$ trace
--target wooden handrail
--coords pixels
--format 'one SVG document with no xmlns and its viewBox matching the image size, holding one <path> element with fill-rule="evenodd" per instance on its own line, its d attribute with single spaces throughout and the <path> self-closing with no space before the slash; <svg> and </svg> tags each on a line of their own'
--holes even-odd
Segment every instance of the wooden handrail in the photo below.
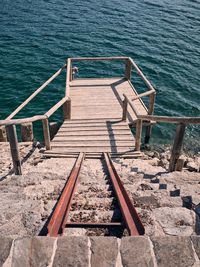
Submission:
<svg viewBox="0 0 200 267">
<path fill-rule="evenodd" d="M 139 94 L 138 95 L 131 99 L 133 101 L 139 99 L 143 97 L 148 96 L 152 94 L 155 94 L 155 90 L 150 90 L 143 93 Z"/>
<path fill-rule="evenodd" d="M 131 108 L 134 112 L 137 118 L 139 115 L 140 115 L 136 109 L 133 105 L 134 104 L 130 102 L 132 101 L 125 95 L 127 94 L 123 94 L 124 97 L 127 102 L 130 106 Z M 123 111 L 124 113 L 125 115 L 125 111 Z"/>
<path fill-rule="evenodd" d="M 71 58 L 71 61 L 105 61 L 120 60 L 127 60 L 130 58 L 126 57 L 79 57 L 75 58 Z"/>
<path fill-rule="evenodd" d="M 161 122 L 176 123 L 193 124 L 200 124 L 200 117 L 176 117 L 164 116 L 148 115 L 138 115 L 138 118 L 144 120 L 152 120 L 157 122 Z"/>
<path fill-rule="evenodd" d="M 58 110 L 57 109 L 61 107 L 69 98 L 70 97 L 66 96 L 63 98 L 53 106 L 53 107 L 48 110 L 50 111 L 47 111 L 44 115 L 48 118 L 54 113 Z"/>
<path fill-rule="evenodd" d="M 59 75 L 66 66 L 66 64 L 62 67 L 52 76 L 41 86 L 32 94 L 19 106 L 6 118 L 6 120 L 10 120 L 11 119 L 20 111 L 37 95 L 38 94 L 52 81 Z"/>
<path fill-rule="evenodd" d="M 61 107 L 69 98 L 67 96 L 63 98 L 51 108 L 43 115 L 38 115 L 31 117 L 20 119 L 12 119 L 0 120 L 0 126 L 16 125 L 19 124 L 34 122 L 40 120 L 46 119 L 50 117 L 53 113 L 55 113 L 57 109 Z"/>
<path fill-rule="evenodd" d="M 44 115 L 37 115 L 32 117 L 20 119 L 2 120 L 0 120 L 0 126 L 14 125 L 26 123 L 30 122 L 34 122 L 36 121 L 45 119 L 47 117 Z"/>
<path fill-rule="evenodd" d="M 143 115 L 139 114 L 137 110 L 133 105 L 131 102 L 131 100 L 125 95 L 127 94 L 123 94 L 123 95 L 127 102 L 130 106 L 134 112 L 137 118 L 138 119 L 150 121 L 162 122 L 175 123 L 193 124 L 200 124 L 200 117 L 175 117 L 165 116 L 147 115 Z"/>
<path fill-rule="evenodd" d="M 137 72 L 142 79 L 150 90 L 155 91 L 155 90 L 154 88 L 142 72 L 137 65 L 132 59 L 133 58 L 129 58 L 129 60 L 134 68 L 135 68 Z"/>
</svg>

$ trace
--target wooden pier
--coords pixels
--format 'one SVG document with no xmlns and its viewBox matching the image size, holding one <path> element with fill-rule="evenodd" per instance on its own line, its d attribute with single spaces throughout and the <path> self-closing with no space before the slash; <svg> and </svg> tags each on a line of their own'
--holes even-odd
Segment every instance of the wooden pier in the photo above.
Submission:
<svg viewBox="0 0 200 267">
<path fill-rule="evenodd" d="M 46 154 L 66 154 L 84 152 L 98 154 L 98 153 L 109 152 L 113 154 L 124 154 L 129 155 L 134 154 L 135 146 L 135 141 L 130 129 L 129 124 L 137 119 L 132 109 L 128 109 L 127 121 L 122 121 L 123 102 L 124 98 L 123 94 L 125 94 L 131 99 L 137 96 L 137 94 L 131 83 L 122 77 L 123 78 L 97 79 L 78 79 L 70 82 L 70 89 L 69 96 L 71 100 L 71 120 L 65 120 L 55 137 L 51 142 L 51 150 L 46 152 Z M 142 99 L 137 99 L 135 104 L 140 113 L 147 116 L 147 109 L 141 100 Z"/>
<path fill-rule="evenodd" d="M 183 141 L 185 129 L 188 124 L 200 124 L 200 117 L 177 117 L 159 116 L 153 115 L 156 91 L 133 60 L 128 57 L 98 57 L 96 58 L 68 58 L 66 64 L 62 67 L 18 107 L 4 120 L 0 120 L 0 141 L 7 141 L 7 135 L 9 138 L 14 169 L 16 174 L 21 174 L 21 167 L 16 130 L 16 124 L 21 125 L 22 129 L 22 140 L 29 141 L 33 141 L 33 130 L 32 123 L 41 120 L 43 124 L 44 141 L 46 149 L 44 153 L 47 157 L 75 157 L 81 152 L 86 153 L 86 157 L 99 157 L 104 153 L 109 153 L 111 157 L 134 157 L 140 155 L 140 151 L 143 127 L 145 126 L 145 142 L 148 143 L 151 135 L 152 125 L 156 123 L 177 123 L 177 128 L 172 150 L 170 162 L 169 171 L 174 171 L 180 163 L 178 162 Z M 62 99 L 43 115 L 36 115 L 30 118 L 14 119 L 15 116 L 37 95 L 59 75 L 59 74 L 66 69 L 66 80 L 65 93 Z M 124 73 L 123 77 L 102 78 L 83 78 L 79 79 L 74 76 L 77 69 L 75 65 L 79 61 L 90 63 L 90 61 L 120 61 L 124 63 Z M 63 123 L 57 133 L 51 141 L 50 135 L 49 119 L 61 106 L 63 109 Z M 146 91 L 139 94 L 138 93 L 131 82 L 131 76 L 133 68 L 146 86 Z M 147 98 L 147 107 L 142 100 L 143 97 Z"/>
</svg>

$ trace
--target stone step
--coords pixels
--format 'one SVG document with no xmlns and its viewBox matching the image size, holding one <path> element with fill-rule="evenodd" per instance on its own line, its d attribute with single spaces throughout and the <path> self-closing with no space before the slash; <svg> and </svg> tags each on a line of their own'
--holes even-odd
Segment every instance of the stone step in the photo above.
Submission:
<svg viewBox="0 0 200 267">
<path fill-rule="evenodd" d="M 49 237 L 31 237 L 23 236 L 20 238 L 13 239 L 6 237 L 0 237 L 0 243 L 1 251 L 0 260 L 1 266 L 30 266 L 30 261 L 32 266 L 75 266 L 94 267 L 111 266 L 174 266 L 178 267 L 199 266 L 200 252 L 200 237 L 196 236 L 188 237 L 184 236 L 178 237 L 174 236 L 160 237 L 149 237 L 145 236 L 135 237 L 123 237 L 120 243 L 116 237 L 100 237 L 68 236 L 55 238 Z"/>
</svg>

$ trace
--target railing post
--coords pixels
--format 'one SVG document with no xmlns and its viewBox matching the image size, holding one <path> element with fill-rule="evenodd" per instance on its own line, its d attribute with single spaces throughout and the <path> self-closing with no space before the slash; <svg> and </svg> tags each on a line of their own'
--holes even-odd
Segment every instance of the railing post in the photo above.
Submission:
<svg viewBox="0 0 200 267">
<path fill-rule="evenodd" d="M 138 119 L 136 123 L 136 128 L 135 143 L 135 151 L 140 151 L 141 142 L 142 132 L 142 120 L 140 119 Z"/>
<path fill-rule="evenodd" d="M 171 155 L 169 167 L 169 171 L 171 172 L 175 170 L 176 164 L 178 159 L 179 159 L 181 152 L 182 145 L 185 131 L 186 125 L 183 123 L 181 123 L 177 125 L 175 138 L 174 141 L 172 150 Z"/>
<path fill-rule="evenodd" d="M 128 102 L 126 96 L 123 101 L 123 110 L 122 117 L 122 121 L 126 121 L 127 115 L 127 110 Z"/>
<path fill-rule="evenodd" d="M 33 135 L 33 124 L 31 123 L 25 123 L 21 124 L 21 133 L 22 141 L 24 142 L 33 141 L 34 136 Z"/>
<path fill-rule="evenodd" d="M 50 140 L 49 125 L 47 117 L 46 119 L 44 119 L 42 120 L 43 126 L 43 131 L 44 139 L 46 150 L 50 150 L 51 148 Z"/>
<path fill-rule="evenodd" d="M 70 120 L 71 118 L 71 99 L 70 98 L 66 100 L 66 101 L 63 105 L 63 114 L 64 120 Z"/>
<path fill-rule="evenodd" d="M 148 115 L 152 115 L 154 111 L 155 99 L 156 93 L 152 93 L 154 94 L 149 95 L 149 102 Z M 150 125 L 146 127 L 146 130 L 144 143 L 147 144 L 148 144 L 151 136 L 152 129 L 152 125 L 150 123 Z"/>
<path fill-rule="evenodd" d="M 126 60 L 125 67 L 125 77 L 128 81 L 129 80 L 131 79 L 131 75 L 132 65 L 130 60 L 128 60 L 130 59 Z"/>
<path fill-rule="evenodd" d="M 0 126 L 0 142 L 6 142 L 7 140 L 7 138 L 5 126 Z"/>
<path fill-rule="evenodd" d="M 7 132 L 10 145 L 11 154 L 13 163 L 14 173 L 17 175 L 22 175 L 21 164 L 19 150 L 18 146 L 18 142 L 16 130 L 16 126 L 14 125 L 9 125 L 5 127 Z"/>
<path fill-rule="evenodd" d="M 71 64 L 71 60 L 69 57 L 67 61 L 66 77 L 66 86 L 65 95 L 68 96 L 70 95 L 70 82 L 72 79 Z"/>
</svg>

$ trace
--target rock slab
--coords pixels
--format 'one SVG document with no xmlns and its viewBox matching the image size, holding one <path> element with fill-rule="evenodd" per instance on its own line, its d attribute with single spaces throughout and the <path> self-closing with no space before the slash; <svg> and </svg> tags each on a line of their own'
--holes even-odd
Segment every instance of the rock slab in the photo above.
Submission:
<svg viewBox="0 0 200 267">
<path fill-rule="evenodd" d="M 57 242 L 57 248 L 55 254 L 55 256 L 53 262 L 53 267 L 76 267 L 74 266 L 80 267 L 84 267 L 89 266 L 90 252 L 89 245 L 89 241 L 88 237 L 77 237 L 70 236 L 66 237 L 60 237 Z"/>
<path fill-rule="evenodd" d="M 134 237 L 126 237 L 119 239 L 112 237 L 83 237 L 68 236 L 59 238 L 45 237 L 24 237 L 13 240 L 5 237 L 0 237 L 0 267 L 58 267 L 99 267 L 133 267 L 175 267 L 195 267 L 200 266 L 200 236 L 184 237 L 171 236 L 155 237 L 150 238 L 146 236 Z"/>
<path fill-rule="evenodd" d="M 190 237 L 182 237 L 174 236 L 173 238 L 171 237 L 157 237 L 151 238 L 153 243 L 154 248 L 154 252 L 156 257 L 158 267 L 172 267 L 176 266 L 187 267 L 191 267 L 194 265 L 195 261 L 195 253 L 192 247 L 192 243 Z"/>
<path fill-rule="evenodd" d="M 151 249 L 151 245 L 150 241 L 148 237 L 126 237 L 122 239 L 120 249 L 122 262 L 122 266 L 127 267 L 136 266 L 141 267 L 145 266 L 150 267 L 155 267 L 154 263 L 153 254 Z"/>
<path fill-rule="evenodd" d="M 91 266 L 100 267 L 115 267 L 116 265 L 118 253 L 118 245 L 117 238 L 113 237 L 92 237 L 90 238 L 91 246 Z"/>
</svg>

